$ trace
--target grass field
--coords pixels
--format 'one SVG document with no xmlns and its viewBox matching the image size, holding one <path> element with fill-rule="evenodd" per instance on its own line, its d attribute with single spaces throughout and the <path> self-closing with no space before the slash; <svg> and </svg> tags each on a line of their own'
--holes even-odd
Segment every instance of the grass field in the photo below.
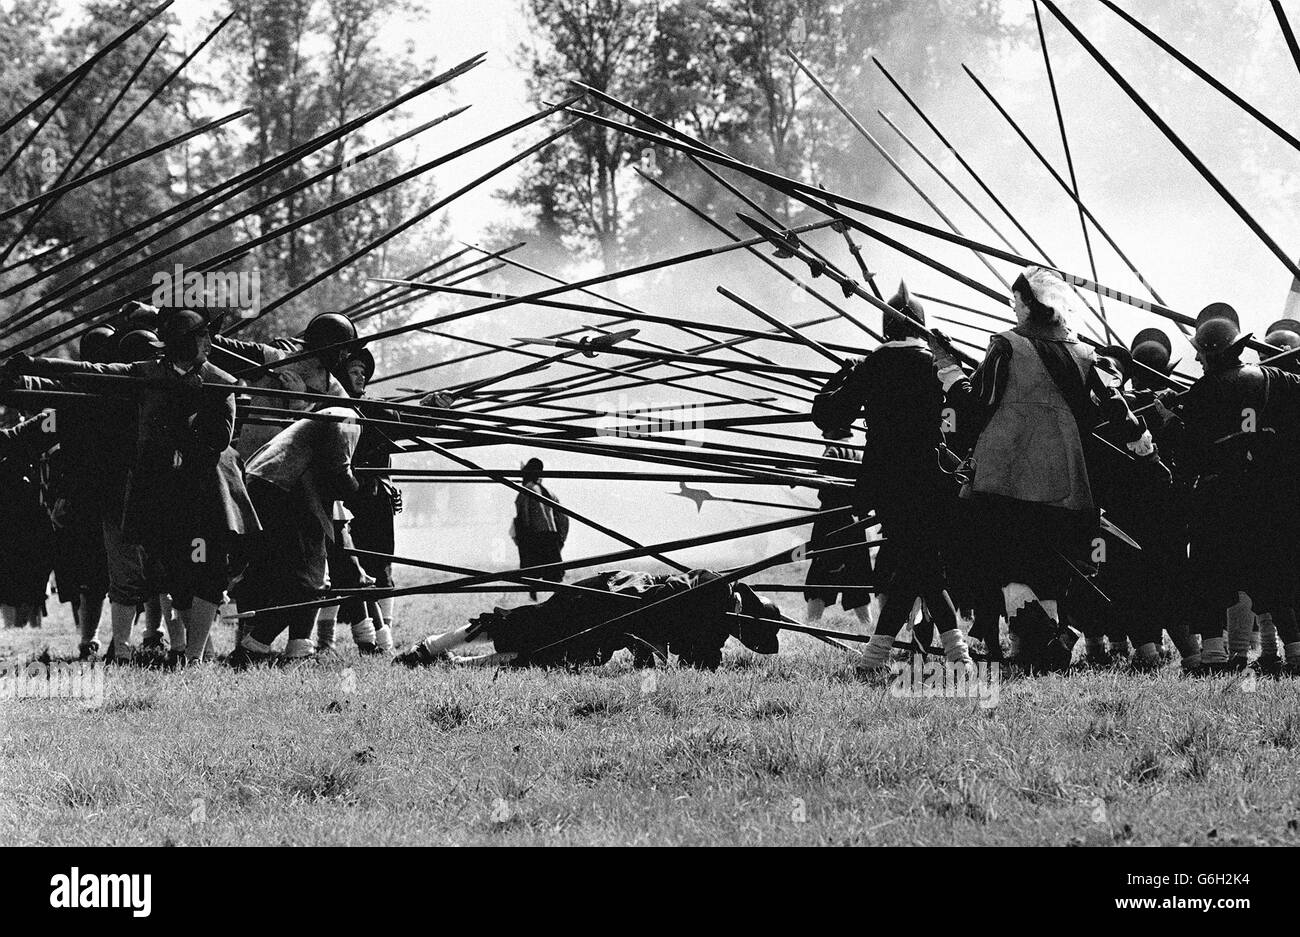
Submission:
<svg viewBox="0 0 1300 937">
<path fill-rule="evenodd" d="M 346 651 L 339 662 L 307 668 L 236 673 L 216 665 L 180 673 L 111 669 L 102 706 L 70 701 L 0 701 L 0 844 L 1130 844 L 1300 844 L 1300 683 L 1211 681 L 1098 672 L 1001 684 L 997 706 L 944 698 L 896 698 L 881 684 L 857 680 L 841 653 L 796 635 L 771 659 L 733 650 L 717 674 L 669 668 L 639 672 L 618 661 L 583 673 L 432 669 L 411 672 Z M 461 622 L 497 596 L 411 598 L 399 607 L 401 643 Z M 0 658 L 75 651 L 75 637 L 65 620 L 42 629 L 0 632 Z M 781 603 L 793 613 L 799 596 L 784 596 Z"/>
</svg>

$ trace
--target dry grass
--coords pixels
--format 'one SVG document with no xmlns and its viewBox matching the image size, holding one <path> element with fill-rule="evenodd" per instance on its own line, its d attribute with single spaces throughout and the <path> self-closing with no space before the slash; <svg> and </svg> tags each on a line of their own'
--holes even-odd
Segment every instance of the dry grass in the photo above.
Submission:
<svg viewBox="0 0 1300 937">
<path fill-rule="evenodd" d="M 238 674 L 218 667 L 185 672 L 112 671 L 104 706 L 92 709 L 75 702 L 0 702 L 0 844 L 435 844 L 458 843 L 609 844 L 1109 844 L 1300 843 L 1300 683 L 1261 681 L 1252 690 L 1227 683 L 1099 673 L 1003 684 L 999 706 L 987 709 L 959 700 L 899 698 L 853 677 L 836 651 L 796 636 L 772 659 L 733 649 L 717 674 L 660 668 L 653 679 L 621 662 L 581 673 L 434 669 L 411 672 L 349 654 L 329 667 Z M 403 642 L 458 623 L 494 596 L 413 599 L 399 610 Z M 76 642 L 67 626 L 5 633 L 3 654 L 69 651 Z"/>
</svg>

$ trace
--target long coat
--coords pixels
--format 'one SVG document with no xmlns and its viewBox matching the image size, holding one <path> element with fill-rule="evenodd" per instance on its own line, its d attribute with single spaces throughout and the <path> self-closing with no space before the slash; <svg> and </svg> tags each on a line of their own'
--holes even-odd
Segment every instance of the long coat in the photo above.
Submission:
<svg viewBox="0 0 1300 937">
<path fill-rule="evenodd" d="M 100 364 L 38 357 L 29 369 L 34 373 L 75 382 L 78 375 L 129 376 L 150 383 L 106 388 L 107 381 L 93 383 L 92 390 L 123 394 L 135 399 L 137 432 L 135 456 L 128 480 L 122 522 L 125 539 L 148 547 L 164 541 L 175 542 L 186 534 L 221 539 L 258 532 L 261 527 L 245 488 L 237 455 L 231 447 L 235 424 L 234 395 L 193 386 L 193 375 L 183 376 L 165 358 L 133 363 Z M 203 382 L 236 386 L 234 378 L 207 362 L 196 373 Z"/>
</svg>

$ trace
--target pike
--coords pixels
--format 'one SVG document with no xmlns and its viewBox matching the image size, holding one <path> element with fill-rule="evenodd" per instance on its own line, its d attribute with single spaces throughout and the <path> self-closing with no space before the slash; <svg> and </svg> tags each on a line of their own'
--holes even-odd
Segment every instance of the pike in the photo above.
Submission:
<svg viewBox="0 0 1300 937">
<path fill-rule="evenodd" d="M 89 73 L 89 71 L 79 73 L 75 79 L 62 91 L 46 113 L 40 117 L 22 140 L 0 167 L 0 179 L 4 175 L 39 134 L 53 117 L 62 107 Z"/>
<path fill-rule="evenodd" d="M 280 367 L 325 351 L 343 349 L 353 345 L 375 341 L 497 309 L 529 303 L 578 288 L 616 280 L 701 259 L 715 257 L 762 241 L 758 238 L 735 244 L 726 244 L 688 252 L 638 266 L 596 276 L 570 284 L 562 285 L 435 318 L 406 324 L 402 326 L 359 337 L 354 341 L 342 342 L 309 352 L 303 352 L 242 372 L 239 376 L 247 377 Z M 378 282 L 395 282 L 405 285 L 414 285 L 436 291 L 442 287 L 417 281 L 396 281 L 385 278 L 369 278 Z M 815 230 L 829 226 L 829 220 L 801 225 L 796 231 Z M 562 105 L 556 105 L 554 109 L 562 109 Z"/>
<path fill-rule="evenodd" d="M 199 230 L 167 245 L 162 249 L 60 301 L 64 304 L 90 296 L 124 277 L 190 245 L 201 241 L 247 217 L 260 215 L 266 208 L 343 171 L 347 166 L 358 164 L 463 112 L 467 107 L 461 107 L 422 124 L 348 159 L 334 163 L 253 204 L 206 224 Z M 186 213 L 100 262 L 93 268 L 50 291 L 39 302 L 31 304 L 21 311 L 25 312 L 41 305 L 50 306 L 59 297 L 95 276 L 99 272 L 142 250 L 208 212 L 212 206 L 201 206 Z M 255 186 L 260 179 L 254 178 L 241 185 L 237 191 Z M 6 334 L 10 334 L 22 326 L 11 326 Z"/>
<path fill-rule="evenodd" d="M 782 486 L 788 485 L 784 480 L 740 478 L 734 476 L 715 474 L 601 470 L 547 470 L 546 477 L 556 479 L 656 482 L 670 482 L 704 484 L 712 483 L 734 485 Z M 486 473 L 490 472 L 520 478 L 525 473 L 520 469 L 482 469 L 478 471 L 384 467 L 356 467 L 353 472 L 359 475 L 376 475 L 387 476 L 405 482 L 455 483 L 493 481 Z M 841 480 L 837 487 L 849 487 L 851 482 Z"/>
<path fill-rule="evenodd" d="M 584 288 L 580 292 L 606 302 L 631 314 L 642 314 L 644 310 L 617 299 Z M 563 279 L 522 262 L 517 259 L 505 258 L 505 264 L 527 271 L 556 283 L 565 283 Z M 681 324 L 667 317 L 663 317 L 667 323 L 685 333 L 706 341 L 713 341 L 708 336 L 701 333 L 698 328 Z M 766 357 L 741 350 L 741 354 L 754 360 L 776 363 Z M 670 350 L 663 346 L 648 346 L 658 347 L 662 350 Z M 797 386 L 794 382 L 790 382 L 791 386 Z M 564 336 L 546 336 L 550 337 L 566 337 Z"/>
<path fill-rule="evenodd" d="M 821 294 L 804 283 L 800 279 L 757 249 L 750 247 L 747 252 L 759 259 L 784 278 L 831 309 L 839 317 L 849 322 L 859 329 L 878 341 L 883 342 L 884 338 Z M 646 181 L 662 193 L 668 196 L 725 236 L 737 242 L 741 239 L 727 228 L 667 187 L 643 173 L 638 168 L 637 173 Z M 832 227 L 837 228 L 838 220 Z"/>
<path fill-rule="evenodd" d="M 53 185 L 57 186 L 68 177 L 77 161 L 84 153 L 139 77 L 165 40 L 165 36 L 155 42 L 137 64 L 110 103 L 100 113 L 85 136 L 54 179 Z M 0 253 L 0 263 L 5 262 L 56 202 L 58 196 L 38 205 L 36 211 L 27 216 L 15 235 Z"/>
<path fill-rule="evenodd" d="M 1300 70 L 1300 47 L 1280 0 L 1271 0 L 1271 4 L 1294 63 Z"/>
<path fill-rule="evenodd" d="M 61 195 L 116 172 L 202 134 L 218 129 L 228 123 L 252 113 L 253 108 L 243 108 L 219 118 L 205 122 L 191 129 L 108 165 L 100 169 L 82 175 L 75 179 L 43 191 L 36 196 L 14 206 L 0 211 L 0 220 L 4 220 L 34 207 L 47 200 Z"/>
<path fill-rule="evenodd" d="M 397 433 L 420 440 L 427 449 L 429 435 L 461 440 L 472 445 L 528 445 L 645 461 L 661 461 L 684 466 L 701 467 L 747 475 L 761 472 L 790 481 L 803 480 L 810 476 L 789 473 L 779 474 L 745 464 L 756 459 L 737 459 L 738 448 L 687 440 L 666 439 L 662 441 L 692 447 L 691 459 L 682 458 L 676 451 L 650 447 L 585 443 L 572 438 L 520 433 L 518 427 L 529 426 L 554 429 L 550 421 L 500 417 L 365 398 L 348 400 L 347 406 L 363 411 L 375 407 L 426 419 L 429 423 L 408 422 L 363 418 L 364 422 L 393 429 Z M 77 373 L 68 377 L 75 380 L 133 385 L 155 385 L 159 383 L 129 376 Z M 826 461 L 813 458 L 773 456 L 768 450 L 749 450 L 762 455 L 765 463 L 814 467 Z M 246 407 L 247 411 L 261 414 L 286 415 L 294 419 L 355 420 L 348 418 L 260 407 Z M 276 391 L 275 398 L 339 405 L 340 398 L 306 392 Z M 698 421 L 698 427 L 705 429 L 734 425 L 774 422 L 770 417 L 752 417 L 718 421 Z M 227 395 L 241 393 L 242 387 L 205 382 L 201 387 Z M 465 424 L 466 419 L 501 424 L 498 429 Z M 781 421 L 804 421 L 806 417 L 795 415 Z M 456 428 L 439 425 L 445 423 L 457 424 Z M 727 450 L 714 453 L 707 449 Z M 592 428 L 590 435 L 600 435 Z"/>
<path fill-rule="evenodd" d="M 1099 279 L 1086 217 L 1080 196 L 1077 178 L 1063 114 L 1038 2 L 1034 0 L 1033 11 L 1042 53 L 1070 181 L 1067 191 L 1076 202 L 1082 234 L 1093 280 Z M 1104 328 L 1114 341 L 1119 341 L 1118 337 L 1107 321 L 1104 299 L 1099 298 L 1098 303 L 1100 318 Z"/>
<path fill-rule="evenodd" d="M 817 379 L 824 379 L 831 376 L 829 372 L 779 365 L 769 365 L 758 362 L 735 362 L 716 359 L 701 355 L 675 354 L 624 348 L 614 349 L 604 349 L 605 353 L 657 361 L 683 362 L 711 366 L 722 365 L 744 372 L 769 373 L 805 376 Z M 534 344 L 551 345 L 562 348 L 580 348 L 579 344 L 567 339 L 553 339 L 532 338 L 522 339 Z"/>
<path fill-rule="evenodd" d="M 351 316 L 353 323 L 359 323 L 394 311 L 424 298 L 423 294 L 391 286 L 399 295 L 368 304 L 358 313 Z M 481 268 L 465 274 L 453 282 L 462 283 L 487 274 L 498 268 L 501 265 L 481 266 L 490 258 L 482 258 L 444 272 L 434 278 L 434 282 L 443 282 L 447 278 L 477 266 Z M 504 248 L 503 253 L 523 247 L 526 242 Z"/>
<path fill-rule="evenodd" d="M 102 59 L 133 36 L 151 21 L 172 5 L 173 0 L 166 1 L 147 11 L 142 18 L 131 24 L 79 65 L 64 75 L 47 89 L 0 124 L 0 137 L 15 125 L 51 97 L 59 92 L 70 82 L 83 78 Z"/>
<path fill-rule="evenodd" d="M 310 224 L 371 197 L 548 116 L 548 112 L 542 111 L 529 116 L 364 190 L 272 230 L 254 237 L 203 262 L 208 265 L 216 266 L 292 231 Z M 142 291 L 137 290 L 114 299 L 28 341 L 26 346 L 42 341 L 74 325 L 79 325 L 139 295 Z M 484 177 L 502 171 L 510 165 L 540 149 L 571 128 L 565 127 L 492 169 Z M 225 334 L 230 333 L 265 315 L 291 295 L 291 291 L 261 309 L 257 317 L 241 320 Z M 432 207 L 390 230 L 377 241 L 400 232 L 401 228 L 431 213 Z M 463 189 L 435 203 L 435 208 L 445 205 L 461 193 Z M 291 356 L 277 363 L 283 364 L 306 356 Z M 150 261 L 144 260 L 127 269 L 133 269 Z M 311 282 L 318 280 L 324 275 L 317 275 Z"/>
<path fill-rule="evenodd" d="M 397 287 L 387 286 L 380 289 L 372 291 L 339 310 L 340 314 L 353 318 L 373 305 L 384 296 L 399 291 Z M 436 260 L 425 266 L 412 271 L 407 278 L 411 278 L 427 275 L 439 267 L 467 253 L 467 249 L 461 249 Z"/>
<path fill-rule="evenodd" d="M 1240 108 L 1293 148 L 1300 150 L 1300 139 L 1295 136 L 1212 75 L 1181 51 L 1110 0 L 1100 0 L 1104 5 L 1200 79 Z M 1279 22 L 1285 22 L 1285 13 L 1275 1 L 1274 8 L 1279 15 Z M 1287 43 L 1289 47 L 1295 37 L 1291 36 Z M 1289 28 L 1285 28 L 1284 36 L 1289 34 Z"/>
<path fill-rule="evenodd" d="M 1096 47 L 1060 9 L 1055 0 L 1042 0 L 1044 5 L 1160 131 L 1266 247 L 1294 277 L 1300 278 L 1300 266 L 1285 253 L 1280 246 L 1206 165 Z"/>
<path fill-rule="evenodd" d="M 984 225 L 988 227 L 1008 250 L 1016 249 L 1002 232 L 973 202 L 931 158 L 882 110 L 877 109 L 877 114 L 927 167 L 937 175 L 980 220 Z"/>
<path fill-rule="evenodd" d="M 751 175 L 799 199 L 820 212 L 838 221 L 842 221 L 878 240 L 924 263 L 935 266 L 936 262 L 922 254 L 848 216 L 832 205 L 819 202 L 808 193 L 854 210 L 866 213 L 948 242 L 978 249 L 995 257 L 1023 266 L 1043 266 L 1054 271 L 1070 284 L 1186 325 L 1195 326 L 1194 319 L 1160 304 L 1147 301 L 1045 263 L 1037 262 L 910 219 L 846 196 L 812 188 L 806 184 L 728 157 L 714 157 L 697 148 L 594 115 L 577 112 L 594 121 L 685 152 L 695 152 Z M 945 267 L 949 276 L 1000 301 L 1004 298 L 975 281 Z M 1247 346 L 1275 354 L 1277 348 L 1251 339 Z M 792 246 L 778 234 L 775 244 L 783 254 Z M 635 109 L 603 94 L 601 100 L 611 100 L 621 108 Z"/>
<path fill-rule="evenodd" d="M 578 349 L 547 357 L 535 363 L 501 374 L 445 389 L 454 398 L 511 377 L 544 369 L 553 363 L 561 362 L 580 354 L 591 358 L 599 351 L 605 350 L 633 337 L 638 333 L 638 329 L 628 329 L 613 334 L 594 337 L 584 337 L 578 344 Z"/>
<path fill-rule="evenodd" d="M 257 316 L 238 321 L 223 333 L 230 336 L 281 306 L 442 209 L 465 194 L 514 165 L 528 159 L 571 131 L 574 126 L 571 122 L 498 164 L 411 217 L 403 221 L 279 297 L 260 310 Z M 452 158 L 549 115 L 543 112 L 525 119 L 480 141 L 476 141 L 447 158 Z"/>
<path fill-rule="evenodd" d="M 712 179 L 773 225 L 781 226 L 782 222 L 765 209 L 760 203 L 748 196 L 737 186 L 727 180 L 720 174 L 693 156 L 689 156 L 690 161 Z M 804 243 L 804 247 L 823 267 L 831 267 L 835 266 L 832 261 L 812 245 Z M 701 141 L 696 141 L 703 146 L 709 146 Z M 819 274 L 813 273 L 814 278 Z"/>
<path fill-rule="evenodd" d="M 631 549 L 571 560 L 505 571 L 512 575 L 525 576 L 601 566 L 646 556 L 653 552 L 665 553 L 718 543 L 805 525 L 809 522 L 806 517 L 785 518 L 756 525 L 650 545 L 637 550 Z M 398 597 L 406 595 L 425 594 L 431 591 L 454 591 L 458 588 L 496 581 L 503 573 L 484 573 L 446 582 L 387 590 L 370 590 L 367 594 L 375 598 Z M 337 599 L 323 599 L 249 611 L 240 613 L 240 618 L 250 618 L 264 612 L 326 607 L 337 603 Z M 817 516 L 841 515 L 851 509 L 846 506 L 819 512 Z"/>
<path fill-rule="evenodd" d="M 522 346 L 508 346 L 483 340 L 454 335 L 429 329 L 421 329 L 425 333 L 496 350 L 506 351 L 538 359 L 547 357 L 535 352 L 525 350 Z M 779 407 L 766 407 L 774 398 L 767 398 L 746 400 L 726 394 L 718 394 L 719 399 L 711 403 L 700 403 L 693 406 L 710 406 L 740 404 L 752 404 L 783 413 L 792 413 L 788 409 Z M 570 365 L 586 370 L 615 375 L 626 373 L 599 365 L 581 361 L 570 361 Z M 652 377 L 647 382 L 677 388 L 686 378 Z M 418 367 L 398 374 L 386 376 L 379 380 L 386 381 L 430 369 L 430 367 Z M 707 395 L 714 392 L 691 387 L 688 390 Z M 539 404 L 529 401 L 527 405 L 555 409 L 545 404 Z M 584 330 L 580 327 L 563 334 L 570 334 Z M 371 385 L 380 382 L 372 380 Z"/>
<path fill-rule="evenodd" d="M 162 93 L 215 37 L 220 33 L 235 15 L 233 10 L 217 24 L 163 79 L 122 123 L 113 132 L 104 143 L 100 145 L 83 166 L 83 170 L 94 164 Z"/>
<path fill-rule="evenodd" d="M 748 505 L 772 507 L 810 512 L 817 512 L 819 508 L 803 505 L 755 500 L 719 497 L 704 489 L 691 488 L 684 482 L 679 482 L 679 490 L 667 494 L 683 497 L 695 503 L 697 514 L 701 511 L 703 503 L 710 501 L 733 503 Z"/>
<path fill-rule="evenodd" d="M 962 233 L 958 227 L 926 193 L 913 178 L 876 138 L 841 102 L 838 98 L 805 64 L 792 49 L 786 48 L 786 53 L 834 107 L 935 213 L 945 225 L 956 234 Z M 984 254 L 975 251 L 976 257 L 1009 292 L 1011 286 Z"/>
<path fill-rule="evenodd" d="M 425 81 L 388 102 L 242 172 L 143 220 L 66 260 L 41 275 L 46 277 L 72 263 L 76 263 L 170 216 L 210 200 L 215 200 L 203 209 L 200 215 L 214 207 L 217 196 L 228 198 L 255 185 L 310 154 L 375 120 L 406 102 L 460 76 L 481 64 L 484 53 L 480 53 Z M 36 280 L 29 280 L 17 286 L 24 289 Z M 10 295 L 13 289 L 0 293 L 0 297 Z"/>
<path fill-rule="evenodd" d="M 544 299 L 533 303 L 547 308 L 566 309 L 579 312 L 588 312 L 597 316 L 611 316 L 612 320 L 606 325 L 617 325 L 630 321 L 657 322 L 690 331 L 698 329 L 726 334 L 740 334 L 746 337 L 732 342 L 717 342 L 713 339 L 707 344 L 690 349 L 685 353 L 694 353 L 717 350 L 724 347 L 732 347 L 752 339 L 763 338 L 773 338 L 777 340 L 787 340 L 779 335 L 746 329 L 736 329 L 730 326 L 720 326 L 705 322 L 656 315 L 652 313 L 640 312 L 622 314 L 612 309 L 603 309 L 579 303 L 568 303 L 561 300 Z M 770 386 L 759 385 L 741 378 L 730 376 L 718 379 L 764 392 L 778 391 L 790 398 L 810 402 L 811 398 Z M 488 292 L 480 290 L 460 290 L 442 286 L 439 291 L 491 299 L 511 299 L 512 295 L 502 292 Z M 812 388 L 787 379 L 766 374 L 757 374 L 769 382 L 791 387 L 805 394 Z M 630 376 L 655 365 L 651 364 L 610 371 L 618 376 Z M 638 338 L 638 343 L 650 348 L 670 353 L 677 353 L 673 348 Z M 688 376 L 705 376 L 705 372 L 687 365 L 672 365 Z M 380 378 L 384 381 L 394 377 L 404 377 L 439 365 L 435 364 Z M 545 335 L 547 340 L 563 338 L 582 330 L 578 329 L 569 329 L 553 335 Z M 573 382 L 571 387 L 583 387 L 600 382 L 598 378 Z M 772 363 L 766 357 L 750 355 L 763 363 Z M 690 330 L 681 325 L 682 321 L 690 322 Z M 672 378 L 679 382 L 686 377 Z M 708 374 L 719 374 L 723 372 L 708 372 Z M 596 329 L 604 326 L 590 326 Z"/>
<path fill-rule="evenodd" d="M 164 78 L 89 157 L 77 174 L 77 178 L 88 171 L 188 65 L 224 28 L 234 16 L 233 11 L 223 18 Z M 96 124 L 87 135 L 83 143 L 68 161 L 64 173 L 70 171 L 134 83 L 164 40 L 160 38 L 140 63 Z M 15 246 L 57 200 L 56 198 L 41 205 L 36 212 L 29 216 L 22 230 L 10 246 L 0 257 L 1 262 Z M 61 173 L 58 182 L 64 177 Z"/>
<path fill-rule="evenodd" d="M 63 298 L 60 303 L 68 303 L 90 296 L 136 271 L 147 267 L 187 246 L 199 242 L 247 217 L 259 215 L 269 206 L 342 171 L 346 166 L 362 162 L 464 111 L 464 106 L 433 119 L 350 158 L 327 167 L 258 202 L 209 223 L 205 226 L 95 283 L 91 284 L 70 297 Z M 177 218 L 102 262 L 102 266 L 113 265 L 207 213 L 209 206 L 203 206 Z M 40 302 L 49 305 L 61 294 L 92 278 L 102 267 L 87 271 L 46 295 Z M 258 181 L 254 178 L 240 188 L 253 186 Z"/>
<path fill-rule="evenodd" d="M 50 254 L 62 251 L 85 239 L 84 235 L 70 241 L 58 244 L 42 250 L 21 259 L 0 267 L 0 273 L 6 273 L 17 268 L 31 264 Z"/>
<path fill-rule="evenodd" d="M 791 337 L 795 340 L 826 358 L 838 368 L 843 367 L 845 363 L 843 359 L 812 338 L 807 336 L 765 312 L 719 284 L 716 290 L 720 294 Z"/>
<path fill-rule="evenodd" d="M 898 310 L 869 294 L 853 281 L 849 282 L 855 294 L 877 308 L 886 316 L 891 316 L 907 324 L 919 334 L 928 338 L 934 338 L 934 333 L 909 315 Z M 782 233 L 774 231 L 751 217 L 741 213 L 737 213 L 741 221 L 780 248 L 784 247 L 789 252 L 789 256 L 800 259 L 804 259 L 799 248 L 793 247 Z M 973 364 L 973 359 L 957 351 L 957 356 Z M 828 276 L 835 278 L 836 274 L 831 271 L 827 271 Z"/>
</svg>

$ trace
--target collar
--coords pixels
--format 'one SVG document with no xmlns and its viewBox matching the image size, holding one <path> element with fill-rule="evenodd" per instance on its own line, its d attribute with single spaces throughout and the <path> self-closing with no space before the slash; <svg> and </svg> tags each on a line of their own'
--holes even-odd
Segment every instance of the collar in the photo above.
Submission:
<svg viewBox="0 0 1300 937">
<path fill-rule="evenodd" d="M 1025 338 L 1065 342 L 1072 342 L 1077 340 L 1075 335 L 1071 329 L 1063 323 L 1044 325 L 1032 322 L 1026 322 L 1015 327 L 1011 330 Z"/>
</svg>

